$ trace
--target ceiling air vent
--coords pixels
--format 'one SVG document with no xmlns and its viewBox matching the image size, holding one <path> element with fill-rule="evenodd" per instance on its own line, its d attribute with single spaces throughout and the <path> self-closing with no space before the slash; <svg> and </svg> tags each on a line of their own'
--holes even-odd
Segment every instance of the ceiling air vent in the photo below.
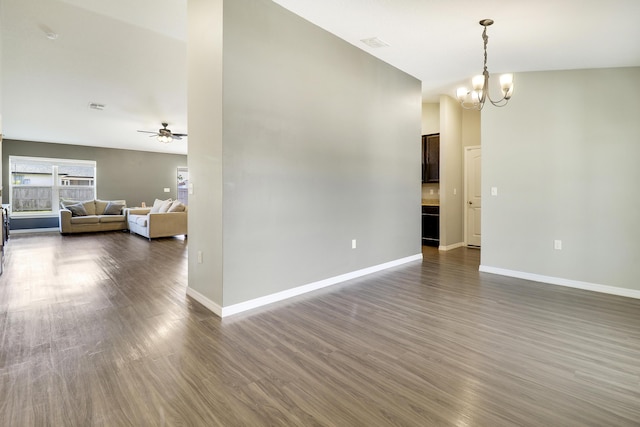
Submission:
<svg viewBox="0 0 640 427">
<path fill-rule="evenodd" d="M 378 48 L 387 47 L 391 46 L 387 43 L 376 37 L 371 38 L 363 39 L 361 41 L 365 44 L 372 48 Z"/>
<path fill-rule="evenodd" d="M 104 110 L 105 106 L 104 104 L 94 103 L 89 103 L 89 108 L 97 110 Z"/>
</svg>

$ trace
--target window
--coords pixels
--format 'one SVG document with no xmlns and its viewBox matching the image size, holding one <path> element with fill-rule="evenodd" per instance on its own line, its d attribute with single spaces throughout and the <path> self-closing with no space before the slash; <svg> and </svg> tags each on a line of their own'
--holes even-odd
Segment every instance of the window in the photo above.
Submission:
<svg viewBox="0 0 640 427">
<path fill-rule="evenodd" d="M 10 202 L 12 215 L 50 216 L 58 213 L 60 199 L 85 200 L 94 199 L 96 194 L 95 178 L 96 174 L 96 161 L 39 158 L 31 157 L 9 156 L 10 174 Z"/>
</svg>

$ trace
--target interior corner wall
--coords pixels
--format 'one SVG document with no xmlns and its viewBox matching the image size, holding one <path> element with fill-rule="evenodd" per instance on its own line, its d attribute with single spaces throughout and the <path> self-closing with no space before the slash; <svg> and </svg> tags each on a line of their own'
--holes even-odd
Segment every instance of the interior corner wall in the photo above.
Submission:
<svg viewBox="0 0 640 427">
<path fill-rule="evenodd" d="M 421 254 L 420 189 L 421 82 L 286 10 L 269 0 L 234 0 L 224 2 L 224 307 L 381 264 Z M 352 249 L 352 238 L 357 240 L 357 249 Z"/>
<path fill-rule="evenodd" d="M 484 108 L 482 116 L 482 184 L 483 209 L 482 224 L 483 242 L 481 260 L 482 266 L 607 286 L 640 290 L 640 230 L 638 226 L 640 169 L 637 162 L 640 157 L 640 67 L 625 68 L 521 73 L 516 76 L 516 91 L 508 106 L 500 109 Z M 562 240 L 562 250 L 554 250 L 554 240 Z M 493 197 L 488 193 L 491 187 L 498 187 L 498 195 Z"/>
<path fill-rule="evenodd" d="M 222 237 L 223 233 L 222 222 L 222 165 L 222 59 L 223 7 L 222 0 L 188 0 L 187 6 L 188 16 L 188 40 L 187 47 L 188 69 L 188 124 L 189 134 L 188 157 L 189 177 L 192 188 L 189 195 L 188 282 L 188 293 L 196 292 L 201 296 L 217 305 L 217 310 L 209 306 L 220 315 L 223 302 Z M 202 302 L 203 298 L 197 298 Z"/>
<path fill-rule="evenodd" d="M 464 173 L 463 160 L 462 131 L 462 109 L 457 101 L 446 95 L 441 95 L 440 100 L 440 248 L 445 249 L 449 247 L 463 243 L 464 239 L 463 233 L 464 227 L 463 220 L 464 216 L 463 193 L 463 177 Z"/>
<path fill-rule="evenodd" d="M 422 135 L 434 134 L 440 132 L 440 107 L 439 103 L 422 103 Z"/>
</svg>

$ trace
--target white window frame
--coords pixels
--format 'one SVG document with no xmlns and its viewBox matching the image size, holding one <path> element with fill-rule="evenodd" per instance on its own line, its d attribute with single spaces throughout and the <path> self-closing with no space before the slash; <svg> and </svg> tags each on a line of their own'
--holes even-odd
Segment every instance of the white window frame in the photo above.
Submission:
<svg viewBox="0 0 640 427">
<path fill-rule="evenodd" d="M 93 167 L 94 171 L 93 176 L 93 199 L 95 199 L 97 194 L 97 162 L 92 160 L 61 159 L 24 156 L 9 156 L 9 201 L 11 208 L 11 217 L 20 218 L 55 217 L 59 216 L 60 204 L 60 188 L 80 187 L 85 188 L 88 186 L 83 186 L 61 185 L 58 172 L 58 166 L 72 166 Z M 13 189 L 14 187 L 12 165 L 17 161 L 26 163 L 30 162 L 44 164 L 48 164 L 52 166 L 52 210 L 49 212 L 13 212 Z"/>
</svg>

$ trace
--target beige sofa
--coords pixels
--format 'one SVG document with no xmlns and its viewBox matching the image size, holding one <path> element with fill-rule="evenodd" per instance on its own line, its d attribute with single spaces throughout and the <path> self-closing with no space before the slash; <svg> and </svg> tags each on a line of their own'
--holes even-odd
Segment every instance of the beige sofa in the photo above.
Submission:
<svg viewBox="0 0 640 427">
<path fill-rule="evenodd" d="M 123 230 L 127 230 L 127 222 L 125 214 L 126 202 L 123 200 L 114 200 L 110 201 L 100 200 L 76 201 L 62 199 L 59 214 L 59 229 L 61 234 Z"/>
<path fill-rule="evenodd" d="M 187 236 L 188 230 L 188 210 L 187 206 L 175 201 L 166 206 L 158 208 L 162 201 L 157 200 L 153 208 L 131 208 L 127 209 L 128 226 L 131 233 L 135 233 L 150 239 L 161 237 L 169 237 L 179 235 L 183 235 Z M 173 207 L 175 211 L 167 211 Z M 164 201 L 165 205 L 167 201 Z"/>
</svg>

